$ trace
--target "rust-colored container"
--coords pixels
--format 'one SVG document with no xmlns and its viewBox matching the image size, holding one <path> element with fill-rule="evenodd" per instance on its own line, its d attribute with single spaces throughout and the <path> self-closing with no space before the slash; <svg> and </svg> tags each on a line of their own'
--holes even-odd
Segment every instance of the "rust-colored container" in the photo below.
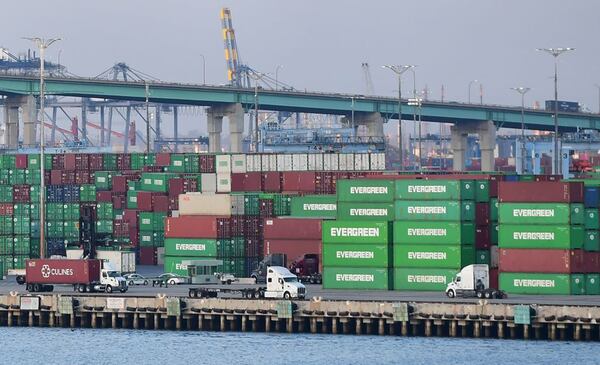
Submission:
<svg viewBox="0 0 600 365">
<path fill-rule="evenodd" d="M 154 247 L 140 247 L 140 265 L 157 265 L 157 257 L 156 248 Z"/>
<path fill-rule="evenodd" d="M 20 169 L 27 169 L 28 165 L 28 155 L 24 154 L 19 154 L 15 155 L 15 168 Z"/>
<path fill-rule="evenodd" d="M 97 260 L 50 259 L 31 259 L 26 261 L 26 280 L 27 284 L 88 284 L 92 282 L 99 281 L 100 277 L 101 261 Z"/>
<path fill-rule="evenodd" d="M 53 185 L 61 185 L 62 183 L 62 171 L 60 170 L 51 170 L 50 175 L 50 184 Z"/>
<path fill-rule="evenodd" d="M 218 226 L 217 221 L 220 218 L 224 218 L 226 217 L 210 216 L 182 216 L 178 217 L 167 217 L 165 225 L 165 238 L 217 238 L 217 230 Z M 227 217 L 226 221 L 230 221 Z"/>
<path fill-rule="evenodd" d="M 92 184 L 95 182 L 91 179 L 91 175 L 89 171 L 85 171 L 81 170 L 83 171 L 75 171 L 75 183 L 79 185 L 88 184 Z"/>
<path fill-rule="evenodd" d="M 275 254 L 286 254 L 288 262 L 288 264 L 306 254 L 317 254 L 319 257 L 319 262 L 321 262 L 322 244 L 321 240 L 300 240 L 278 239 L 270 239 L 264 241 L 264 255 Z"/>
<path fill-rule="evenodd" d="M 66 170 L 75 170 L 76 168 L 75 154 L 65 154 L 64 157 L 64 164 L 63 169 Z"/>
<path fill-rule="evenodd" d="M 28 185 L 14 185 L 13 188 L 13 202 L 22 203 L 29 202 L 30 200 L 30 186 Z"/>
<path fill-rule="evenodd" d="M 281 173 L 277 172 L 267 172 L 262 174 L 262 184 L 264 192 L 281 192 Z"/>
<path fill-rule="evenodd" d="M 116 237 L 128 237 L 130 232 L 129 233 L 130 229 L 128 222 L 124 220 L 114 220 L 113 223 L 113 236 Z"/>
<path fill-rule="evenodd" d="M 307 240 L 322 240 L 322 228 L 320 219 L 309 219 L 287 218 L 273 218 L 264 220 L 264 239 L 284 239 Z"/>
<path fill-rule="evenodd" d="M 61 178 L 61 183 L 64 185 L 71 185 L 76 184 L 76 172 L 74 171 L 62 171 Z"/>
<path fill-rule="evenodd" d="M 215 173 L 216 171 L 216 159 L 215 155 L 209 154 L 201 154 L 199 160 L 199 172 L 202 173 Z"/>
<path fill-rule="evenodd" d="M 153 211 L 153 197 L 154 193 L 152 192 L 145 192 L 139 191 L 141 192 L 137 192 L 137 206 L 138 210 L 143 211 Z"/>
<path fill-rule="evenodd" d="M 316 172 L 307 172 L 304 171 L 300 172 L 282 172 L 282 192 L 293 192 L 314 193 L 316 189 Z"/>
<path fill-rule="evenodd" d="M 110 191 L 97 191 L 96 194 L 96 198 L 98 202 L 108 202 L 108 203 L 112 202 L 112 192 Z"/>
<path fill-rule="evenodd" d="M 600 272 L 600 252 L 585 252 L 584 250 L 584 259 L 585 271 L 588 273 L 596 273 Z"/>
<path fill-rule="evenodd" d="M 489 280 L 490 288 L 497 289 L 499 288 L 499 272 L 498 268 L 490 268 L 489 271 Z"/>
<path fill-rule="evenodd" d="M 157 153 L 156 155 L 155 166 L 165 167 L 170 166 L 171 158 L 170 160 L 171 154 L 169 153 Z"/>
<path fill-rule="evenodd" d="M 500 272 L 546 273 L 582 273 L 586 272 L 585 257 L 583 250 L 567 250 L 545 249 L 499 249 L 499 268 Z"/>
<path fill-rule="evenodd" d="M 100 171 L 104 170 L 103 162 L 103 158 L 102 154 L 90 154 L 89 157 L 89 170 L 93 172 L 94 171 Z"/>
<path fill-rule="evenodd" d="M 126 195 L 122 193 L 112 193 L 112 198 L 113 208 L 117 210 L 125 209 L 126 205 Z"/>
<path fill-rule="evenodd" d="M 64 167 L 64 156 L 66 155 L 60 154 L 54 154 L 56 155 L 52 155 L 52 168 L 58 170 L 62 170 Z"/>
<path fill-rule="evenodd" d="M 131 155 L 127 154 L 118 154 L 116 160 L 117 169 L 120 171 L 124 171 L 131 170 Z"/>
<path fill-rule="evenodd" d="M 0 216 L 12 216 L 14 213 L 14 207 L 12 203 L 0 203 Z"/>
<path fill-rule="evenodd" d="M 130 225 L 129 228 L 129 232 L 128 236 L 130 241 L 130 244 L 133 246 L 138 246 L 139 244 L 139 236 L 137 227 L 134 227 Z"/>
<path fill-rule="evenodd" d="M 475 239 L 475 245 L 476 249 L 481 250 L 485 250 L 490 248 L 491 246 L 491 239 L 490 235 L 489 226 L 477 226 L 476 228 Z"/>
<path fill-rule="evenodd" d="M 184 179 L 182 178 L 172 178 L 168 180 L 168 192 L 169 196 L 173 197 L 177 197 L 181 194 L 184 194 Z"/>
<path fill-rule="evenodd" d="M 475 217 L 476 225 L 485 225 L 489 224 L 490 220 L 490 207 L 488 202 L 484 202 L 486 203 L 476 203 L 476 208 Z"/>
<path fill-rule="evenodd" d="M 245 174 L 241 173 L 235 173 L 231 174 L 231 191 L 234 192 L 242 192 L 246 190 L 244 190 Z"/>
<path fill-rule="evenodd" d="M 123 212 L 123 219 L 128 222 L 130 227 L 134 227 L 134 228 L 138 226 L 138 212 L 137 210 L 125 209 Z"/>
<path fill-rule="evenodd" d="M 128 177 L 126 176 L 119 175 L 116 175 L 112 176 L 112 191 L 114 192 L 123 193 L 127 193 L 128 189 L 127 182 L 128 184 Z"/>
<path fill-rule="evenodd" d="M 169 212 L 169 197 L 165 195 L 154 195 L 153 197 L 152 208 L 153 206 L 153 211 L 158 212 Z"/>
<path fill-rule="evenodd" d="M 243 175 L 245 176 L 244 180 L 244 184 L 243 191 L 250 192 L 262 191 L 262 174 L 259 172 L 249 172 Z"/>
<path fill-rule="evenodd" d="M 534 202 L 538 203 L 543 202 L 574 203 L 579 203 L 583 202 L 583 183 L 579 182 L 545 182 L 501 182 L 499 185 L 499 195 L 498 193 L 499 202 Z"/>
</svg>

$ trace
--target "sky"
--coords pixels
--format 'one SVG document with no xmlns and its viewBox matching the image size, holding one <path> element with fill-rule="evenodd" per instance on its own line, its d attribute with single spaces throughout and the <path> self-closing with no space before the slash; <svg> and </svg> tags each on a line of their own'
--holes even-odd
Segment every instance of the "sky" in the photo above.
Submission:
<svg viewBox="0 0 600 365">
<path fill-rule="evenodd" d="M 397 79 L 390 71 L 380 68 L 385 64 L 415 64 L 417 89 L 429 88 L 429 99 L 440 100 L 442 84 L 445 90 L 445 100 L 467 101 L 469 81 L 477 79 L 482 83 L 484 104 L 520 105 L 520 96 L 510 87 L 525 86 L 533 88 L 526 96 L 527 105 L 553 98 L 553 58 L 534 49 L 541 47 L 573 47 L 577 50 L 559 57 L 559 99 L 580 102 L 594 112 L 598 112 L 600 75 L 600 43 L 596 38 L 600 32 L 600 2 L 592 0 L 567 1 L 561 0 L 422 0 L 418 1 L 376 0 L 305 0 L 301 1 L 267 0 L 194 1 L 190 0 L 114 0 L 92 1 L 58 0 L 8 3 L 3 4 L 1 45 L 15 54 L 30 47 L 24 36 L 61 37 L 61 41 L 48 50 L 48 59 L 56 61 L 60 52 L 61 61 L 73 74 L 93 77 L 119 61 L 165 81 L 196 83 L 202 82 L 202 55 L 206 61 L 206 81 L 211 84 L 226 84 L 226 72 L 219 14 L 221 7 L 230 7 L 240 55 L 243 62 L 262 72 L 274 73 L 278 64 L 280 80 L 298 89 L 365 94 L 366 90 L 361 63 L 370 63 L 375 95 L 397 96 Z M 402 91 L 406 95 L 412 91 L 412 76 L 406 74 Z M 479 86 L 473 84 L 472 99 L 479 99 Z"/>
</svg>

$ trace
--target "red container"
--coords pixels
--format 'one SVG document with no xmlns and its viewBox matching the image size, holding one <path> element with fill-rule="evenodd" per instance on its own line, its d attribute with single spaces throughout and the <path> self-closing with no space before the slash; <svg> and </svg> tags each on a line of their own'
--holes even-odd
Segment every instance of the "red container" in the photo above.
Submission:
<svg viewBox="0 0 600 365">
<path fill-rule="evenodd" d="M 322 236 L 321 219 L 315 219 L 283 218 L 264 219 L 264 236 L 265 240 L 270 239 L 281 239 L 304 240 L 321 240 Z"/>
<path fill-rule="evenodd" d="M 153 195 L 153 200 L 152 204 L 154 213 L 155 212 L 169 212 L 169 203 L 170 205 L 169 197 L 165 195 L 155 195 L 154 197 Z"/>
<path fill-rule="evenodd" d="M 216 157 L 215 155 L 207 154 L 203 154 L 199 156 L 199 172 L 202 173 L 215 173 L 216 171 Z"/>
<path fill-rule="evenodd" d="M 75 183 L 79 185 L 88 184 L 93 184 L 93 180 L 89 171 L 76 171 L 75 174 Z"/>
<path fill-rule="evenodd" d="M 96 194 L 96 198 L 98 202 L 106 202 L 108 203 L 112 202 L 112 192 L 108 191 L 97 191 Z"/>
<path fill-rule="evenodd" d="M 476 203 L 476 210 L 475 215 L 476 221 L 476 225 L 485 225 L 489 224 L 490 212 L 489 203 Z"/>
<path fill-rule="evenodd" d="M 230 238 L 232 237 L 231 232 L 231 219 L 229 218 L 218 218 L 216 219 L 217 231 L 217 238 Z"/>
<path fill-rule="evenodd" d="M 22 203 L 29 202 L 30 200 L 30 186 L 28 185 L 14 185 L 13 188 L 13 202 Z"/>
<path fill-rule="evenodd" d="M 178 204 L 179 200 L 178 197 L 169 197 L 169 210 L 173 211 L 174 210 L 178 210 L 179 208 Z"/>
<path fill-rule="evenodd" d="M 101 171 L 104 169 L 103 164 L 103 156 L 100 154 L 90 154 L 89 157 L 89 170 L 92 171 Z"/>
<path fill-rule="evenodd" d="M 14 207 L 12 203 L 0 203 L 0 216 L 13 216 L 14 212 Z"/>
<path fill-rule="evenodd" d="M 76 168 L 76 155 L 74 154 L 65 154 L 64 157 L 64 164 L 63 169 L 66 170 L 75 170 Z"/>
<path fill-rule="evenodd" d="M 153 192 L 137 192 L 137 200 L 138 210 L 143 211 L 153 211 Z"/>
<path fill-rule="evenodd" d="M 131 168 L 131 156 L 128 154 L 118 154 L 117 157 L 116 162 L 117 168 L 119 171 L 123 171 L 130 170 Z"/>
<path fill-rule="evenodd" d="M 314 193 L 316 189 L 316 172 L 282 172 L 282 192 L 293 192 Z"/>
<path fill-rule="evenodd" d="M 501 182 L 499 185 L 499 202 L 545 202 L 568 203 L 574 203 L 583 202 L 583 183 L 579 182 Z"/>
<path fill-rule="evenodd" d="M 231 191 L 234 192 L 242 192 L 246 190 L 244 190 L 245 182 L 245 176 L 246 174 L 237 173 L 233 173 L 232 175 L 231 173 Z"/>
<path fill-rule="evenodd" d="M 64 156 L 66 155 L 60 154 L 55 154 L 57 155 L 52 155 L 52 168 L 58 170 L 62 170 L 64 167 Z"/>
<path fill-rule="evenodd" d="M 499 249 L 499 268 L 500 272 L 515 272 L 538 273 L 582 273 L 586 272 L 585 257 L 583 250 L 567 250 L 545 249 Z"/>
<path fill-rule="evenodd" d="M 168 180 L 168 192 L 169 196 L 174 197 L 176 197 L 181 194 L 184 194 L 184 179 L 182 178 L 173 178 Z"/>
<path fill-rule="evenodd" d="M 231 236 L 234 237 L 240 237 L 245 236 L 245 220 L 244 216 L 232 216 L 230 220 L 230 226 Z"/>
<path fill-rule="evenodd" d="M 15 155 L 15 167 L 18 169 L 27 169 L 28 165 L 28 156 L 25 154 L 19 154 Z"/>
<path fill-rule="evenodd" d="M 264 220 L 259 217 L 253 216 L 245 216 L 244 221 L 244 235 L 247 237 L 259 238 L 262 237 L 263 228 L 263 224 Z"/>
<path fill-rule="evenodd" d="M 264 247 L 263 241 L 259 239 L 255 238 L 247 238 L 245 241 L 245 249 L 246 257 L 260 257 L 263 255 Z"/>
<path fill-rule="evenodd" d="M 51 170 L 50 175 L 50 184 L 53 185 L 62 185 L 62 171 L 60 170 Z"/>
<path fill-rule="evenodd" d="M 112 177 L 112 191 L 114 192 L 123 193 L 127 193 L 128 189 L 127 182 L 128 184 L 128 177 L 126 176 L 120 175 L 116 175 Z"/>
<path fill-rule="evenodd" d="M 135 210 L 126 209 L 123 213 L 123 219 L 128 222 L 130 227 L 136 228 L 138 225 L 138 212 L 139 211 Z"/>
<path fill-rule="evenodd" d="M 140 247 L 140 265 L 157 265 L 157 257 L 156 248 L 152 247 Z"/>
<path fill-rule="evenodd" d="M 274 239 L 264 240 L 264 255 L 275 254 L 286 254 L 288 262 L 288 264 L 306 254 L 317 254 L 319 257 L 319 262 L 321 262 L 322 242 L 321 240 L 290 240 L 286 239 L 280 240 Z"/>
<path fill-rule="evenodd" d="M 259 216 L 262 218 L 269 218 L 274 216 L 274 204 L 273 200 L 267 199 L 259 199 Z"/>
<path fill-rule="evenodd" d="M 262 174 L 262 186 L 264 192 L 281 192 L 281 173 L 277 172 L 267 172 Z"/>
<path fill-rule="evenodd" d="M 101 261 L 99 260 L 52 259 L 30 259 L 26 261 L 26 280 L 27 284 L 88 284 L 95 281 L 99 281 L 100 277 Z"/>
<path fill-rule="evenodd" d="M 498 289 L 499 287 L 499 270 L 496 268 L 490 268 L 489 271 L 489 280 L 490 288 Z"/>
<path fill-rule="evenodd" d="M 223 218 L 225 217 L 213 216 L 182 216 L 178 217 L 167 217 L 165 225 L 165 238 L 217 238 L 217 230 L 218 226 L 217 221 L 218 218 Z M 229 218 L 224 220 L 229 221 Z"/>
<path fill-rule="evenodd" d="M 489 226 L 477 226 L 476 228 L 475 241 L 475 245 L 476 249 L 485 250 L 485 249 L 489 249 L 491 246 L 491 239 L 490 235 Z"/>
<path fill-rule="evenodd" d="M 170 158 L 171 154 L 169 153 L 157 153 L 156 155 L 155 166 L 159 166 L 164 167 L 170 166 Z"/>
<path fill-rule="evenodd" d="M 113 225 L 113 236 L 116 237 L 128 237 L 130 232 L 129 233 L 130 229 L 128 222 L 124 220 L 114 220 Z"/>
<path fill-rule="evenodd" d="M 130 244 L 133 246 L 138 246 L 139 244 L 139 238 L 138 231 L 137 227 L 131 226 L 130 224 L 129 228 L 129 232 L 128 236 L 130 241 Z"/>
<path fill-rule="evenodd" d="M 584 252 L 584 259 L 585 271 L 588 273 L 596 273 L 600 272 L 600 252 Z"/>
</svg>

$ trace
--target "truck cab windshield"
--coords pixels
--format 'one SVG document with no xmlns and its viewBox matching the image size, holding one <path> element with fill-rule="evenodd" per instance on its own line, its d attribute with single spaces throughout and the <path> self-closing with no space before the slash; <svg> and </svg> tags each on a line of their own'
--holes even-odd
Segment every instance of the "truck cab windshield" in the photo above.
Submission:
<svg viewBox="0 0 600 365">
<path fill-rule="evenodd" d="M 120 276 L 119 272 L 113 271 L 111 271 L 107 273 L 109 277 L 118 278 Z"/>
<path fill-rule="evenodd" d="M 284 280 L 286 282 L 297 282 L 297 277 L 285 277 Z"/>
</svg>

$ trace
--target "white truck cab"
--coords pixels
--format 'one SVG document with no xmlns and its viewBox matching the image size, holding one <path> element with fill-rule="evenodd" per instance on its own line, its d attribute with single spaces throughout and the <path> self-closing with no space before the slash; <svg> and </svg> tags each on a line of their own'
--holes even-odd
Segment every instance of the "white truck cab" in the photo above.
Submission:
<svg viewBox="0 0 600 365">
<path fill-rule="evenodd" d="M 503 298 L 507 295 L 503 292 L 494 288 L 490 288 L 489 281 L 489 269 L 487 264 L 473 264 L 465 267 L 455 276 L 454 280 L 447 285 L 446 293 L 449 298 L 453 298 L 459 296 L 466 297 L 491 298 Z"/>
<path fill-rule="evenodd" d="M 271 266 L 267 268 L 267 287 L 264 293 L 265 298 L 304 299 L 306 294 L 306 289 L 304 285 L 298 281 L 297 276 L 291 273 L 287 268 L 279 266 Z"/>
<path fill-rule="evenodd" d="M 110 269 L 102 269 L 101 272 L 100 282 L 95 289 L 99 291 L 104 291 L 110 293 L 114 290 L 118 290 L 123 293 L 127 291 L 128 287 L 125 279 L 120 272 Z"/>
</svg>

